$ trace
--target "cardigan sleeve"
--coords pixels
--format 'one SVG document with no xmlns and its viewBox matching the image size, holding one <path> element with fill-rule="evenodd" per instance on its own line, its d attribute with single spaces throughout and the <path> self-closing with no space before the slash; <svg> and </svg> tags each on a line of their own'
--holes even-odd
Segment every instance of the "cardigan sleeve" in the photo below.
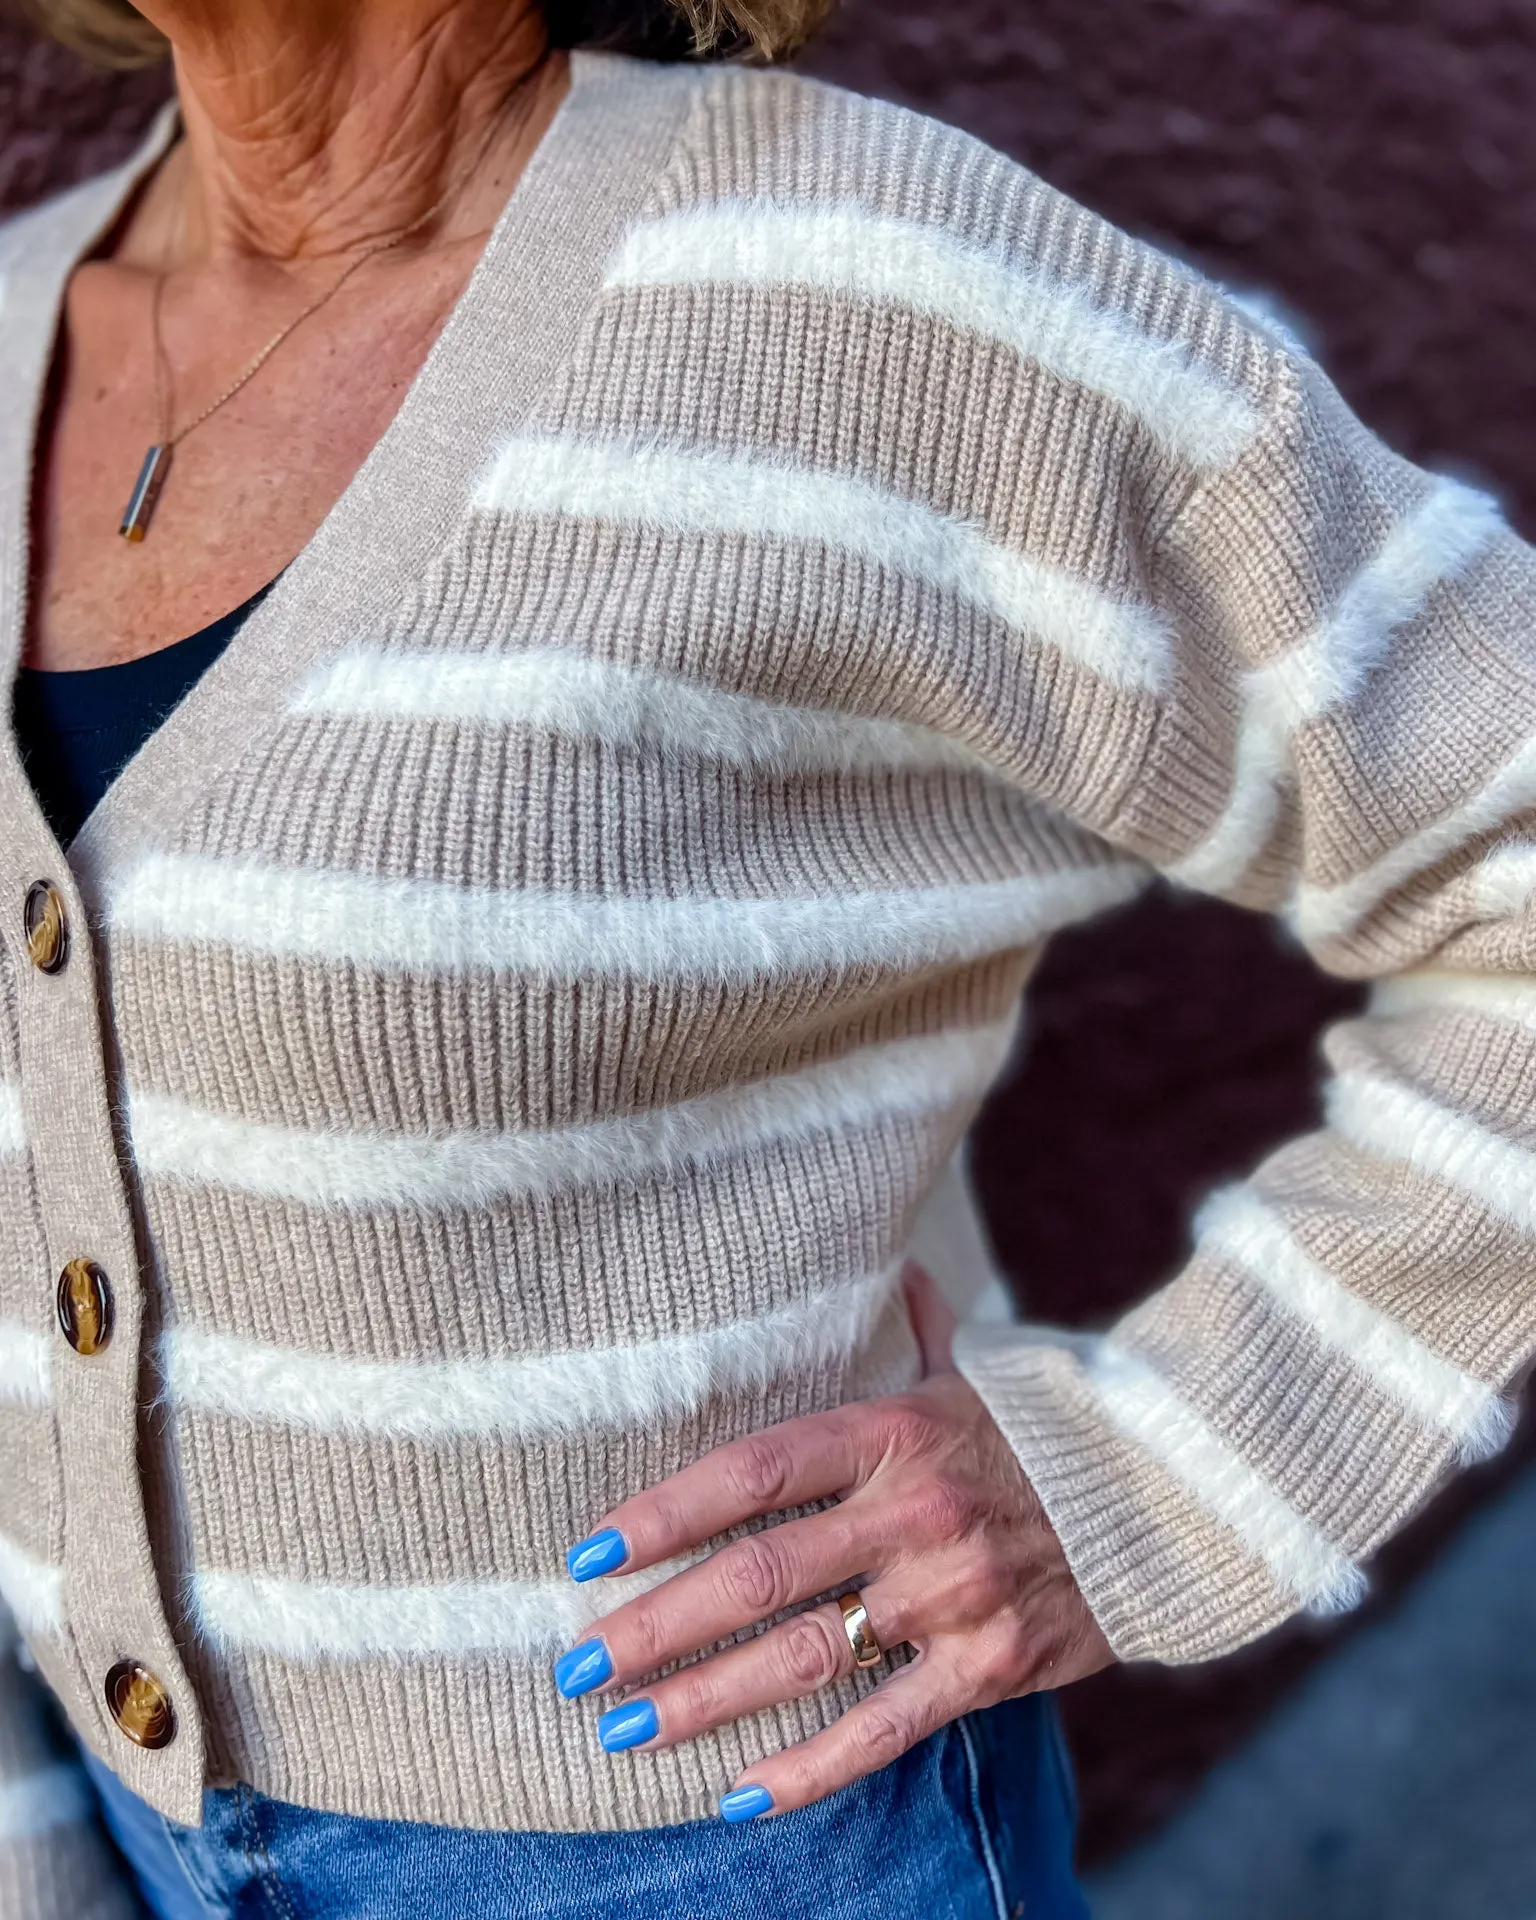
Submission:
<svg viewBox="0 0 1536 1920">
<path fill-rule="evenodd" d="M 1120 1656 L 1189 1662 L 1236 1648 L 1296 1613 L 1352 1607 L 1366 1590 L 1365 1561 L 1458 1465 L 1497 1450 L 1512 1426 L 1512 1396 L 1536 1346 L 1536 558 L 1479 492 L 1401 461 L 1354 419 L 1317 367 L 1287 347 L 1260 435 L 1234 466 L 1192 489 L 1148 547 L 1146 570 L 1174 638 L 1171 676 L 1147 751 L 1107 837 L 1179 882 L 1279 916 L 1329 972 L 1375 982 L 1368 1012 L 1327 1035 L 1326 1127 L 1283 1148 L 1201 1211 L 1189 1265 L 1103 1335 L 1082 1338 L 1033 1327 L 965 1329 L 956 1354 L 1029 1472 L 1094 1613 Z"/>
<path fill-rule="evenodd" d="M 101 1827 L 93 1788 L 77 1757 L 67 1751 L 51 1712 L 43 1683 L 24 1665 L 10 1617 L 0 1607 L 0 1914 L 11 1920 L 142 1920 L 144 1911 L 122 1861 Z"/>
</svg>

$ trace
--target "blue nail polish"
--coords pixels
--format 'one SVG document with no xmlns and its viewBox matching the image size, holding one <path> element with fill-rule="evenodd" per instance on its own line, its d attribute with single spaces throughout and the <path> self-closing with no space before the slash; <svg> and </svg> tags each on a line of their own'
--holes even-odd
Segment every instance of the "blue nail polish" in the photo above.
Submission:
<svg viewBox="0 0 1536 1920">
<path fill-rule="evenodd" d="M 616 1529 L 606 1528 L 573 1546 L 567 1553 L 567 1564 L 570 1577 L 577 1582 L 584 1582 L 617 1570 L 628 1559 L 628 1549 L 623 1537 Z"/>
<path fill-rule="evenodd" d="M 759 1786 L 747 1786 L 734 1789 L 721 1798 L 718 1807 L 720 1817 L 728 1823 L 740 1823 L 754 1818 L 768 1811 L 774 1805 L 769 1791 Z"/>
<path fill-rule="evenodd" d="M 597 1722 L 598 1738 L 603 1749 L 610 1753 L 622 1752 L 654 1738 L 658 1730 L 658 1718 L 652 1702 L 647 1699 L 639 1699 L 606 1711 Z"/>
<path fill-rule="evenodd" d="M 585 1642 L 564 1654 L 554 1663 L 554 1679 L 559 1692 L 567 1699 L 577 1698 L 600 1686 L 611 1677 L 613 1669 L 608 1650 L 601 1640 L 596 1639 Z"/>
</svg>

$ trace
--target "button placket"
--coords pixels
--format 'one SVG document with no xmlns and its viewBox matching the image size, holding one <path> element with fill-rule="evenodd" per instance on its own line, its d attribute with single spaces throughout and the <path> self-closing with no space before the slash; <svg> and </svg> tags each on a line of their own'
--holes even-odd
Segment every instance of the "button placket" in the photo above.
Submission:
<svg viewBox="0 0 1536 1920">
<path fill-rule="evenodd" d="M 62 1511 L 54 1593 L 36 1609 L 37 1663 L 94 1744 L 120 1747 L 124 1781 L 171 1817 L 196 1825 L 201 1816 L 204 1764 L 201 1716 L 167 1619 L 149 1541 L 139 1435 L 142 1300 L 130 1194 L 110 1104 L 104 1019 L 83 896 L 95 883 L 77 846 L 67 859 L 51 833 L 22 764 L 14 736 L 0 758 L 0 945 L 10 980 L 24 1144 L 44 1247 L 38 1268 L 23 1279 L 55 1311 L 60 1271 L 76 1257 L 89 1257 L 112 1276 L 110 1339 L 85 1361 L 58 1354 L 51 1372 L 54 1430 Z M 79 189 L 33 248 L 11 249 L 3 326 L 9 404 L 0 416 L 0 647 L 8 680 L 19 665 L 25 637 L 28 501 L 40 405 L 55 354 L 54 328 L 32 322 L 62 301 L 70 272 L 90 252 L 174 134 L 174 116 L 168 112 L 134 161 Z M 102 1693 L 107 1672 L 129 1652 L 145 1658 L 176 1700 L 176 1738 L 164 1752 L 143 1751 L 120 1740 Z"/>
<path fill-rule="evenodd" d="M 144 1304 L 139 1251 L 109 1089 L 106 1036 L 86 913 L 71 872 L 40 880 L 49 868 L 41 861 L 15 879 L 10 925 L 21 937 L 18 1007 L 23 1108 L 43 1228 L 52 1257 L 51 1300 L 63 1341 L 76 1357 L 54 1368 L 54 1407 L 63 1480 L 62 1632 L 54 1655 L 74 1677 L 65 1700 L 81 1726 L 94 1722 L 117 1748 L 115 1764 L 126 1785 L 171 1818 L 193 1825 L 200 1819 L 204 1769 L 201 1715 L 166 1614 L 151 1548 L 145 1489 L 140 1423 L 140 1376 Z"/>
</svg>

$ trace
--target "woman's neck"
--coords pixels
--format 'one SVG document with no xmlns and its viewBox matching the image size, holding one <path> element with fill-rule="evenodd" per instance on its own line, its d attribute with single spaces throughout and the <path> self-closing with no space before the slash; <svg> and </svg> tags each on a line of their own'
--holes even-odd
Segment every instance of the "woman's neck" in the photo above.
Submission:
<svg viewBox="0 0 1536 1920">
<path fill-rule="evenodd" d="M 141 9 L 172 39 L 186 141 L 155 182 L 124 241 L 123 264 L 140 264 L 136 254 L 179 268 L 240 259 L 281 264 L 302 274 L 307 261 L 330 262 L 410 226 L 452 192 L 437 239 L 462 239 L 490 224 L 506 195 L 506 168 L 522 158 L 520 132 L 551 109 L 547 94 L 564 86 L 564 62 L 550 52 L 538 0 L 146 0 Z M 472 169 L 478 177 L 461 194 L 451 191 Z M 523 94 L 526 111 L 508 110 L 512 95 Z"/>
</svg>

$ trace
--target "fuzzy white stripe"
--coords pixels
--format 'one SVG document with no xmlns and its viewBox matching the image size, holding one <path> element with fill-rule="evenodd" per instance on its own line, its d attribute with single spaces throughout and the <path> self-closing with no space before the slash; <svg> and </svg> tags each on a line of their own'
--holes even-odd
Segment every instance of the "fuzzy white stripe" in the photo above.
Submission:
<svg viewBox="0 0 1536 1920">
<path fill-rule="evenodd" d="M 379 1659 L 391 1661 L 493 1657 L 526 1663 L 541 1662 L 577 1643 L 603 1615 L 690 1564 L 680 1559 L 632 1576 L 617 1576 L 582 1585 L 565 1578 L 547 1581 L 460 1581 L 409 1587 L 342 1587 L 266 1575 L 202 1570 L 189 1581 L 189 1610 L 201 1638 L 228 1652 L 258 1652 L 302 1663 Z"/>
<path fill-rule="evenodd" d="M 1290 914 L 1301 938 L 1314 941 L 1344 936 L 1391 893 L 1481 834 L 1496 831 L 1509 819 L 1536 806 L 1536 738 L 1524 743 L 1479 793 L 1448 814 L 1397 845 L 1360 873 L 1330 889 L 1307 884 L 1299 887 Z"/>
<path fill-rule="evenodd" d="M 1418 508 L 1392 527 L 1381 547 L 1348 582 L 1329 618 L 1309 643 L 1260 669 L 1270 701 L 1293 728 L 1356 699 L 1370 676 L 1384 664 L 1392 635 L 1421 616 L 1434 592 L 1459 578 L 1506 530 L 1497 501 L 1454 480 L 1441 477 Z"/>
<path fill-rule="evenodd" d="M 1528 908 L 1536 891 L 1536 847 L 1517 843 L 1496 848 L 1479 864 L 1473 875 L 1473 912 L 1479 920 L 1493 920 L 1518 915 Z"/>
<path fill-rule="evenodd" d="M 299 712 L 414 721 L 442 719 L 488 727 L 512 725 L 628 748 L 640 747 L 777 775 L 979 768 L 981 758 L 929 727 L 834 711 L 786 706 L 706 685 L 685 676 L 592 658 L 559 647 L 536 647 L 510 654 L 470 655 L 354 649 L 322 664 L 300 687 L 292 706 Z"/>
<path fill-rule="evenodd" d="M 1198 1224 L 1201 1250 L 1229 1259 L 1262 1286 L 1281 1311 L 1304 1324 L 1319 1341 L 1357 1367 L 1376 1388 L 1421 1423 L 1451 1436 L 1465 1462 L 1489 1457 L 1505 1446 L 1513 1427 L 1513 1409 L 1492 1388 L 1432 1351 L 1391 1317 L 1374 1308 L 1306 1254 L 1280 1218 L 1248 1189 L 1237 1188 L 1215 1196 L 1202 1210 Z"/>
<path fill-rule="evenodd" d="M 95 1796 L 83 1768 L 72 1763 L 58 1763 L 0 1785 L 0 1844 L 13 1844 L 87 1822 L 94 1816 Z"/>
<path fill-rule="evenodd" d="M 1466 1115 L 1447 1108 L 1406 1087 L 1363 1073 L 1341 1073 L 1329 1084 L 1326 1101 L 1328 1123 L 1351 1143 L 1389 1159 L 1400 1161 L 1475 1198 L 1524 1234 L 1536 1234 L 1536 1153 L 1493 1132 Z"/>
<path fill-rule="evenodd" d="M 0 1402 L 41 1408 L 51 1404 L 52 1392 L 51 1342 L 47 1336 L 20 1322 L 0 1318 Z"/>
<path fill-rule="evenodd" d="M 377 1362 L 285 1350 L 183 1326 L 164 1337 L 161 1355 L 166 1398 L 177 1408 L 355 1436 L 436 1442 L 464 1437 L 526 1439 L 558 1432 L 635 1427 L 692 1413 L 716 1393 L 738 1391 L 839 1362 L 862 1346 L 893 1289 L 893 1271 L 842 1284 L 754 1319 L 641 1343 L 490 1360 Z"/>
<path fill-rule="evenodd" d="M 30 1637 L 55 1636 L 62 1631 L 62 1572 L 58 1567 L 36 1560 L 16 1543 L 0 1535 L 0 1598 L 10 1610 L 20 1631 Z"/>
<path fill-rule="evenodd" d="M 770 975 L 872 966 L 905 969 L 970 961 L 1035 942 L 1053 929 L 1130 898 L 1145 883 L 1145 869 L 1124 861 L 991 882 L 799 898 L 700 897 L 648 898 L 465 888 L 427 880 L 387 880 L 354 873 L 272 867 L 197 856 L 149 855 L 129 872 L 111 903 L 113 928 L 142 938 L 223 943 L 251 951 L 386 969 L 511 971 L 546 980 L 582 979 L 602 974 L 650 980 L 752 981 Z"/>
<path fill-rule="evenodd" d="M 1536 979 L 1514 976 L 1458 974 L 1426 970 L 1382 980 L 1373 987 L 1370 1002 L 1371 1014 L 1387 1017 L 1446 1009 L 1469 1012 L 1536 1033 Z"/>
<path fill-rule="evenodd" d="M 852 475 L 789 464 L 783 460 L 633 441 L 587 442 L 564 438 L 518 437 L 504 446 L 475 496 L 480 510 L 592 518 L 674 532 L 807 543 L 864 560 L 971 603 L 1094 672 L 1116 687 L 1152 691 L 1165 686 L 1171 668 L 1171 640 L 1166 620 L 1152 607 L 1116 600 L 1077 575 L 1028 558 L 988 537 L 980 528 Z"/>
<path fill-rule="evenodd" d="M 747 199 L 679 211 L 632 228 L 609 261 L 607 287 L 735 285 L 760 288 L 809 287 L 833 296 L 893 303 L 986 338 L 1124 406 L 1174 456 L 1210 470 L 1232 465 L 1259 432 L 1258 413 L 1241 395 L 1200 369 L 1185 346 L 1144 335 L 1075 287 L 999 251 L 968 244 L 939 229 L 866 212 L 853 205 L 799 206 Z"/>
<path fill-rule="evenodd" d="M 947 1110 L 980 1097 L 1003 1063 L 1014 1029 L 1012 1021 L 863 1048 L 845 1058 L 705 1096 L 674 1106 L 546 1132 L 415 1136 L 305 1131 L 245 1121 L 142 1091 L 129 1094 L 129 1121 L 136 1163 L 147 1177 L 223 1186 L 319 1207 L 467 1207 L 588 1187 L 629 1183 L 720 1162 L 774 1142 L 795 1142 Z"/>
<path fill-rule="evenodd" d="M 1089 1344 L 1082 1363 L 1110 1422 L 1123 1436 L 1153 1456 L 1191 1495 L 1265 1563 L 1278 1585 L 1314 1612 L 1341 1612 L 1358 1604 L 1367 1590 L 1364 1576 L 1356 1564 L 1295 1509 L 1146 1362 L 1106 1339 Z"/>
<path fill-rule="evenodd" d="M 25 1150 L 27 1142 L 21 1088 L 13 1083 L 0 1081 L 0 1158 L 17 1155 Z"/>
<path fill-rule="evenodd" d="M 1458 482 L 1441 478 L 1423 505 L 1392 529 L 1379 551 L 1353 576 L 1327 620 L 1297 648 L 1245 677 L 1231 792 L 1226 810 L 1208 840 L 1171 870 L 1174 878 L 1203 890 L 1219 892 L 1236 884 L 1269 840 L 1278 816 L 1282 783 L 1290 772 L 1290 737 L 1296 729 L 1354 701 L 1385 658 L 1392 635 L 1420 616 L 1433 592 L 1462 574 L 1505 529 L 1496 502 Z"/>
</svg>

